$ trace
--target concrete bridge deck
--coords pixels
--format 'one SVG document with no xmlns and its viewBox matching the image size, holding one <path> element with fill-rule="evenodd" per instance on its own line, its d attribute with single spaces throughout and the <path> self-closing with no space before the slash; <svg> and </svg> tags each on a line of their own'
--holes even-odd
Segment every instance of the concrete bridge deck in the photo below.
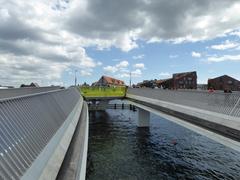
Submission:
<svg viewBox="0 0 240 180">
<path fill-rule="evenodd" d="M 137 106 L 141 108 L 147 109 L 149 112 L 149 107 L 153 111 L 162 113 L 176 117 L 182 120 L 182 125 L 186 122 L 208 130 L 214 133 L 216 133 L 234 141 L 240 142 L 240 119 L 237 114 L 239 113 L 231 114 L 232 110 L 231 108 L 235 108 L 234 112 L 238 112 L 239 108 L 239 104 L 233 104 L 228 106 L 228 102 L 225 107 L 216 108 L 219 106 L 224 106 L 210 102 L 210 104 L 203 102 L 205 100 L 199 100 L 199 103 L 205 103 L 204 109 L 198 107 L 202 105 L 194 106 L 194 103 L 197 104 L 197 102 L 191 101 L 191 98 L 198 98 L 196 97 L 191 97 L 190 93 L 184 96 L 181 91 L 179 97 L 175 94 L 179 92 L 174 91 L 170 92 L 168 91 L 161 93 L 165 90 L 145 89 L 129 89 L 125 97 L 132 102 Z M 235 97 L 230 97 L 230 100 L 238 103 L 238 99 Z M 171 94 L 166 97 L 161 95 L 165 93 Z M 208 96 L 208 94 L 201 94 L 198 96 Z M 214 109 L 217 111 L 210 111 L 205 109 Z M 230 114 L 223 114 L 227 111 Z M 226 94 L 221 94 L 222 97 Z M 209 107 L 213 105 L 215 107 Z M 236 146 L 239 146 L 238 142 Z M 192 106 L 189 105 L 192 104 Z"/>
</svg>

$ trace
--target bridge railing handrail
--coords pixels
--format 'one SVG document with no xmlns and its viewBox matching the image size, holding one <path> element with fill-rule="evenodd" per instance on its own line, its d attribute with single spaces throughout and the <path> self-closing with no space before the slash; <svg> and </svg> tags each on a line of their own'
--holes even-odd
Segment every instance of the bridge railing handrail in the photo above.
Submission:
<svg viewBox="0 0 240 180">
<path fill-rule="evenodd" d="M 69 126 L 74 117 L 75 125 L 78 118 L 75 112 L 79 111 L 79 106 L 76 110 L 76 106 L 83 103 L 83 101 L 77 89 L 73 88 L 63 89 L 37 93 L 15 97 L 2 99 L 0 101 L 0 175 L 0 179 L 20 179 L 29 169 L 45 148 L 55 136 L 62 137 L 64 132 L 62 129 Z M 73 125 L 71 128 L 70 132 L 72 132 Z M 56 142 L 52 144 L 60 144 Z M 59 130 L 61 130 L 61 134 Z M 40 171 L 38 167 L 38 171 Z"/>
<path fill-rule="evenodd" d="M 239 100 L 240 96 L 240 93 L 227 93 L 215 92 L 211 92 L 203 91 L 205 92 L 200 92 L 196 90 L 187 91 L 185 90 L 165 90 L 161 89 L 141 88 L 129 88 L 127 93 L 130 94 L 146 97 L 156 99 L 163 101 L 196 108 L 223 114 L 231 116 L 240 117 L 240 104 Z"/>
<path fill-rule="evenodd" d="M 0 101 L 1 102 L 13 100 L 18 99 L 29 97 L 41 95 L 52 93 L 66 90 L 64 89 L 59 89 L 55 90 L 45 91 L 43 92 L 33 93 L 22 95 L 10 97 L 5 98 L 1 98 Z"/>
<path fill-rule="evenodd" d="M 30 94 L 43 92 L 55 90 L 61 89 L 61 87 L 57 86 L 49 86 L 47 87 L 35 87 L 19 88 L 2 89 L 0 89 L 0 99 L 12 97 L 17 96 L 27 95 Z"/>
</svg>

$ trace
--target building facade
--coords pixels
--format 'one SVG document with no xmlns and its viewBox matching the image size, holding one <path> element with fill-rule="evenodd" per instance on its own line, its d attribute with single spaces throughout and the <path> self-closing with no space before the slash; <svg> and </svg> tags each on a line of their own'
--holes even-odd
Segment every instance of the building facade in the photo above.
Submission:
<svg viewBox="0 0 240 180">
<path fill-rule="evenodd" d="M 197 89 L 197 75 L 196 71 L 194 71 L 190 72 L 176 73 L 172 75 L 172 78 L 160 80 L 157 81 L 157 86 L 164 89 Z"/>
<path fill-rule="evenodd" d="M 208 79 L 208 88 L 211 89 L 217 90 L 221 90 L 226 91 L 224 90 L 230 91 L 228 90 L 235 91 L 240 91 L 240 81 L 238 81 L 238 80 L 231 77 L 227 75 L 222 75 L 224 76 L 220 76 L 212 79 Z"/>
<path fill-rule="evenodd" d="M 197 89 L 197 75 L 196 71 L 192 71 L 194 72 L 189 72 L 179 73 L 173 74 L 173 89 Z"/>
<path fill-rule="evenodd" d="M 157 83 L 157 87 L 164 89 L 172 89 L 173 83 L 173 79 L 171 78 L 169 78 L 167 79 L 158 80 Z"/>
</svg>

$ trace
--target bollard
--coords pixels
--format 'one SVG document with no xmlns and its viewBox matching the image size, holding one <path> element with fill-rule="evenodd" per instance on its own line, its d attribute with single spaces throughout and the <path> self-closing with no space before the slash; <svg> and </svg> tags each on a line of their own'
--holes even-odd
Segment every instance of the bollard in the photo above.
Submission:
<svg viewBox="0 0 240 180">
<path fill-rule="evenodd" d="M 122 103 L 122 109 L 124 109 L 124 103 Z"/>
<path fill-rule="evenodd" d="M 132 105 L 130 103 L 129 108 L 130 106 L 130 110 L 132 110 Z"/>
<path fill-rule="evenodd" d="M 116 102 L 114 105 L 114 109 L 116 109 Z"/>
</svg>

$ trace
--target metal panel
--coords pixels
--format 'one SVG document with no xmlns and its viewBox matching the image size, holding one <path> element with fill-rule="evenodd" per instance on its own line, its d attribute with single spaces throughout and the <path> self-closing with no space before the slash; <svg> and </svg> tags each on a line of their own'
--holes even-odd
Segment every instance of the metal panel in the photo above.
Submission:
<svg viewBox="0 0 240 180">
<path fill-rule="evenodd" d="M 0 100 L 0 179 L 20 179 L 48 143 L 64 122 L 76 105 L 80 98 L 79 92 L 74 88 L 70 88 L 70 89 L 47 92 L 12 98 Z"/>
<path fill-rule="evenodd" d="M 51 86 L 47 87 L 35 87 L 19 88 L 4 89 L 0 89 L 0 99 L 14 97 L 26 95 L 31 94 L 44 92 L 56 90 L 58 90 L 61 88 L 58 86 Z"/>
<path fill-rule="evenodd" d="M 219 113 L 231 116 L 240 117 L 240 93 L 233 93 L 231 94 L 227 93 L 223 93 L 217 92 L 211 93 L 204 91 L 188 90 L 190 91 L 180 90 L 164 90 L 160 89 L 140 88 L 129 88 L 127 92 L 129 94 L 131 94 L 146 97 L 151 98 L 182 105 L 188 106 L 205 110 Z"/>
</svg>

